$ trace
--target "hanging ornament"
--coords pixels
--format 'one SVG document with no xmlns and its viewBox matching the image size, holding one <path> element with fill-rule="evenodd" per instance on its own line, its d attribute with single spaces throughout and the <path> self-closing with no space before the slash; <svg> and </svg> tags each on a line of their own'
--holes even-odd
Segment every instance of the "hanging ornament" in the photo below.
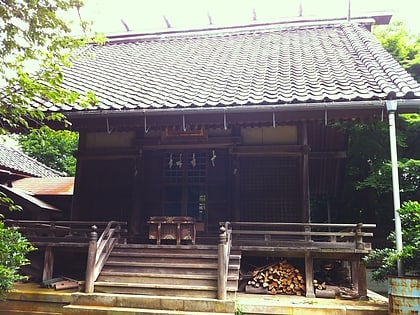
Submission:
<svg viewBox="0 0 420 315">
<path fill-rule="evenodd" d="M 217 156 L 216 157 L 215 150 L 212 150 L 212 154 L 211 161 L 213 167 L 215 167 L 215 160 Z"/>
<path fill-rule="evenodd" d="M 171 169 L 173 166 L 173 156 L 171 152 L 168 164 L 168 167 Z"/>
<path fill-rule="evenodd" d="M 197 167 L 196 166 L 196 162 L 195 153 L 193 153 L 192 156 L 192 160 L 190 162 L 193 168 Z"/>
<path fill-rule="evenodd" d="M 182 168 L 183 163 L 182 162 L 182 153 L 179 154 L 179 159 L 176 163 L 176 165 L 178 168 Z"/>
</svg>

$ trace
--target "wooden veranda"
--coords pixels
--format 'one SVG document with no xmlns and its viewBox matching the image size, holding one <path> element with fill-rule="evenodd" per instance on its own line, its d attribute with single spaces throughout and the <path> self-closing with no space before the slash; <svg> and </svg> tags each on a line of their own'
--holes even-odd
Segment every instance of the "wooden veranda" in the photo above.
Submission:
<svg viewBox="0 0 420 315">
<path fill-rule="evenodd" d="M 231 259 L 233 252 L 239 253 L 239 258 L 244 255 L 251 255 L 300 259 L 304 261 L 304 270 L 306 293 L 306 297 L 316 297 L 313 283 L 314 277 L 314 259 L 339 259 L 349 261 L 351 268 L 351 277 L 352 287 L 358 292 L 359 296 L 366 296 L 367 289 L 365 268 L 360 259 L 371 250 L 370 243 L 365 241 L 365 237 L 372 237 L 373 233 L 365 231 L 376 227 L 372 224 L 275 223 L 245 222 L 221 222 L 220 227 L 219 239 L 214 239 L 213 247 L 217 254 L 213 276 L 216 280 L 215 295 L 218 299 L 226 299 L 229 290 L 234 291 L 238 289 L 239 269 L 239 261 L 234 278 L 230 270 L 232 263 Z M 165 244 L 155 245 L 148 244 L 141 247 L 137 244 L 126 244 L 128 238 L 127 223 L 115 221 L 105 222 L 75 221 L 22 221 L 6 220 L 7 225 L 16 227 L 40 250 L 44 250 L 44 266 L 41 279 L 48 280 L 54 276 L 54 250 L 61 247 L 81 248 L 86 254 L 85 285 L 85 292 L 94 292 L 96 282 L 116 246 L 131 246 L 136 247 L 137 257 L 141 258 L 141 251 L 148 248 L 159 248 L 168 253 L 180 249 L 190 251 L 201 247 L 199 238 L 195 244 L 169 245 Z M 128 270 L 129 261 L 121 263 L 126 267 L 126 274 Z M 229 283 L 231 279 L 236 279 L 234 288 Z M 201 268 L 208 268 L 208 264 L 203 264 Z"/>
</svg>

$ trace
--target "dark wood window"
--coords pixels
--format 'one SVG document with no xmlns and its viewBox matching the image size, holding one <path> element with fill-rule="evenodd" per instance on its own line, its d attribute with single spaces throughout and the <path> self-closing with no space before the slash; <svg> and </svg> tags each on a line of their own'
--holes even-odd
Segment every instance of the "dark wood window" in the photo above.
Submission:
<svg viewBox="0 0 420 315">
<path fill-rule="evenodd" d="M 163 177 L 163 214 L 166 216 L 188 216 L 193 217 L 198 221 L 205 221 L 207 209 L 207 186 L 208 164 L 211 163 L 211 157 L 207 151 L 191 152 L 193 151 L 177 151 L 165 153 L 163 161 L 163 168 L 164 172 Z"/>
<path fill-rule="evenodd" d="M 268 222 L 300 222 L 301 218 L 300 194 L 299 163 L 299 159 L 295 158 L 283 157 L 285 158 L 243 158 L 240 162 L 240 196 L 241 220 L 247 221 Z"/>
</svg>

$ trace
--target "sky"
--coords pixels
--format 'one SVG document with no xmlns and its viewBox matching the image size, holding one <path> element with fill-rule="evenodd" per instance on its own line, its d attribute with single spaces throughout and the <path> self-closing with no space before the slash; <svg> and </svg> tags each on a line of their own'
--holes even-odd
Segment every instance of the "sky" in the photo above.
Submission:
<svg viewBox="0 0 420 315">
<path fill-rule="evenodd" d="M 136 32 L 149 32 L 167 29 L 166 23 L 163 16 L 167 18 L 173 29 L 187 29 L 209 27 L 209 15 L 213 26 L 240 25 L 252 23 L 255 11 L 256 22 L 269 22 L 280 21 L 285 18 L 296 17 L 299 11 L 299 3 L 301 3 L 304 17 L 347 17 L 348 0 L 148 0 L 85 0 L 85 6 L 81 10 L 82 18 L 94 22 L 93 30 L 107 34 L 124 33 L 127 25 L 130 30 Z M 418 15 L 420 4 L 420 0 L 350 0 L 352 16 L 362 15 L 367 12 L 389 11 L 394 14 L 394 19 L 403 20 L 411 32 L 420 34 L 420 19 Z"/>
</svg>

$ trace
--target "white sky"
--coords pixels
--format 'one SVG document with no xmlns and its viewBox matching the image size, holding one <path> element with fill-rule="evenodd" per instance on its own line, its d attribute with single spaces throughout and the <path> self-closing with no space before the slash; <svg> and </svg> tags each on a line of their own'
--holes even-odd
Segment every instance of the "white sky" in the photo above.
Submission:
<svg viewBox="0 0 420 315">
<path fill-rule="evenodd" d="M 145 32 L 167 29 L 163 17 L 165 15 L 174 29 L 183 29 L 209 26 L 209 20 L 207 14 L 211 15 L 214 26 L 245 24 L 252 23 L 253 8 L 256 12 L 257 22 L 277 21 L 289 17 L 297 16 L 299 11 L 299 2 L 303 4 L 303 16 L 308 17 L 345 17 L 347 13 L 348 0 L 148 0 L 85 0 L 85 7 L 81 9 L 82 19 L 94 21 L 94 30 L 107 34 L 127 32 L 121 20 L 122 18 L 132 31 Z M 418 15 L 420 11 L 420 0 L 351 0 L 352 16 L 374 11 L 394 11 L 394 18 L 404 21 L 410 30 L 415 33 L 420 33 L 420 19 Z"/>
</svg>

